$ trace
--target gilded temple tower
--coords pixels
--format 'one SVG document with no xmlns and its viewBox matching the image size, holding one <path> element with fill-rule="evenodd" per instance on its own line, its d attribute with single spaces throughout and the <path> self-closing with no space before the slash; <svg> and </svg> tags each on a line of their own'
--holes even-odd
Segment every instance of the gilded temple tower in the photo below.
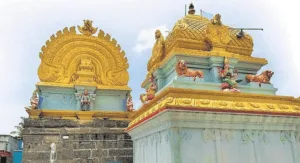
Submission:
<svg viewBox="0 0 300 163">
<path fill-rule="evenodd" d="M 75 27 L 65 28 L 49 38 L 39 55 L 41 63 L 38 69 L 38 74 L 40 81 L 36 84 L 37 88 L 33 94 L 31 101 L 31 107 L 25 107 L 30 117 L 25 122 L 25 127 L 23 136 L 24 142 L 24 153 L 23 162 L 113 162 L 132 163 L 132 143 L 128 134 L 124 131 L 130 121 L 128 117 L 133 108 L 132 104 L 129 112 L 126 106 L 131 90 L 128 86 L 129 75 L 127 70 L 129 66 L 125 53 L 115 39 L 92 25 L 92 21 L 88 20 L 84 20 L 84 26 L 78 26 L 78 33 Z"/>
<path fill-rule="evenodd" d="M 135 112 L 128 84 L 129 76 L 127 59 L 119 44 L 109 35 L 94 27 L 91 20 L 84 20 L 84 25 L 77 27 L 65 28 L 50 37 L 40 54 L 41 63 L 38 70 L 39 81 L 30 101 L 31 106 L 25 108 L 30 117 L 24 121 L 24 153 L 23 162 L 31 163 L 38 162 L 69 162 L 138 163 L 239 163 L 243 162 L 258 163 L 298 163 L 300 156 L 300 98 L 276 95 L 277 88 L 272 85 L 272 76 L 276 74 L 272 71 L 263 69 L 262 73 L 257 74 L 262 67 L 267 64 L 267 60 L 263 58 L 252 57 L 252 52 L 254 48 L 252 37 L 247 34 L 239 35 L 239 31 L 226 25 L 222 20 L 222 16 L 218 13 L 211 19 L 196 14 L 194 5 L 190 4 L 188 15 L 177 21 L 168 36 L 164 38 L 158 29 L 154 34 L 156 40 L 152 50 L 152 55 L 147 64 L 148 72 L 141 86 L 146 90 L 139 98 L 144 104 Z"/>
<path fill-rule="evenodd" d="M 160 55 L 165 57 L 154 64 L 148 64 L 148 72 L 142 86 L 147 92 L 141 95 L 143 106 L 131 115 L 131 121 L 127 130 L 134 143 L 134 163 L 239 163 L 243 162 L 258 163 L 274 162 L 279 163 L 287 162 L 292 163 L 299 163 L 300 153 L 300 118 L 300 98 L 281 96 L 276 95 L 277 88 L 272 85 L 271 80 L 274 73 L 270 70 L 265 70 L 260 74 L 256 73 L 267 63 L 266 59 L 251 56 L 253 49 L 253 40 L 249 34 L 239 35 L 240 31 L 225 25 L 220 14 L 216 14 L 211 20 L 195 13 L 194 5 L 190 4 L 188 15 L 178 21 L 168 35 L 160 44 L 156 41 L 149 63 L 153 63 L 156 57 Z M 164 51 L 155 50 L 164 47 Z M 157 89 L 152 89 L 155 84 Z"/>
</svg>

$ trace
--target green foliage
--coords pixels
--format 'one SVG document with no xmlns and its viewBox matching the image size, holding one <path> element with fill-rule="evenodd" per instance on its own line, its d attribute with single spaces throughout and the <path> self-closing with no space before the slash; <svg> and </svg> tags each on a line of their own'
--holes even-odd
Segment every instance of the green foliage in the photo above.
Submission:
<svg viewBox="0 0 300 163">
<path fill-rule="evenodd" d="M 21 121 L 18 126 L 16 126 L 15 125 L 16 131 L 12 131 L 10 134 L 15 137 L 22 137 L 23 136 L 24 122 L 25 117 L 20 117 L 21 119 Z"/>
</svg>

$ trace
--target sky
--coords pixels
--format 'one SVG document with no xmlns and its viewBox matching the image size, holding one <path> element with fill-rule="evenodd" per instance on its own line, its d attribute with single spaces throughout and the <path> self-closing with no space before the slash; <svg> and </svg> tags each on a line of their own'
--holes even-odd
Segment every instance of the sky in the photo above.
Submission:
<svg viewBox="0 0 300 163">
<path fill-rule="evenodd" d="M 154 42 L 154 30 L 159 29 L 166 31 L 171 30 L 175 23 L 184 16 L 184 5 L 192 2 L 187 0 L 104 0 L 24 0 L 0 0 L 0 74 L 1 78 L 0 82 L 2 90 L 0 96 L 0 134 L 9 134 L 20 121 L 21 116 L 27 117 L 24 107 L 29 105 L 29 100 L 38 80 L 37 71 L 40 61 L 38 55 L 42 46 L 51 35 L 64 28 L 76 25 L 81 25 L 84 19 L 91 19 L 98 28 L 109 34 L 116 39 L 126 53 L 130 67 L 129 68 L 130 78 L 129 85 L 132 89 L 132 94 L 136 109 L 140 105 L 139 94 L 145 92 L 140 86 L 146 75 L 146 66 L 151 53 Z M 269 69 L 275 72 L 272 82 L 278 90 L 277 95 L 300 97 L 300 91 L 300 56 L 297 43 L 300 36 L 299 9 L 295 6 L 299 6 L 296 0 L 216 0 L 194 0 L 197 15 L 201 9 L 212 14 L 220 13 L 224 24 L 234 27 L 263 28 L 265 31 L 248 31 L 254 40 L 254 50 L 251 56 L 265 58 L 270 62 L 262 70 Z"/>
</svg>

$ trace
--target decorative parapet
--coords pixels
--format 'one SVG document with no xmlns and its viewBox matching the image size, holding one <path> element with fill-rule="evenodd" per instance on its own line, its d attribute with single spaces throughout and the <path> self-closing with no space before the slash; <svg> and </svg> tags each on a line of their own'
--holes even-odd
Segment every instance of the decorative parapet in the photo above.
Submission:
<svg viewBox="0 0 300 163">
<path fill-rule="evenodd" d="M 161 112 L 165 110 L 182 110 L 186 111 L 215 112 L 220 112 L 239 113 L 248 114 L 271 115 L 298 116 L 300 116 L 300 101 L 292 97 L 284 96 L 262 95 L 254 94 L 238 93 L 215 91 L 195 90 L 191 89 L 187 89 L 173 88 L 170 87 L 165 89 L 158 93 L 154 99 L 148 103 L 145 104 L 139 109 L 134 113 L 129 116 L 132 120 L 127 130 L 129 130 L 153 117 Z"/>
<path fill-rule="evenodd" d="M 242 55 L 233 53 L 225 52 L 205 51 L 200 50 L 196 50 L 180 48 L 175 48 L 170 52 L 166 55 L 166 56 L 160 63 L 155 66 L 150 70 L 148 72 L 147 78 L 144 80 L 141 86 L 144 87 L 146 87 L 145 86 L 149 80 L 149 74 L 151 74 L 155 72 L 158 68 L 161 68 L 170 61 L 173 57 L 177 55 L 181 55 L 189 57 L 213 57 L 211 56 L 220 57 L 224 57 L 233 58 L 237 60 L 237 62 L 249 63 L 253 63 L 261 65 L 265 65 L 269 62 L 266 59 L 262 58 L 257 58 L 255 57 Z"/>
<path fill-rule="evenodd" d="M 27 109 L 26 111 L 31 119 L 38 119 L 42 117 L 54 118 L 63 119 L 78 120 L 76 119 L 83 120 L 87 120 L 87 121 L 95 119 L 102 119 L 119 120 L 123 120 L 130 121 L 129 115 L 133 113 L 132 112 L 128 112 L 108 111 L 79 111 L 59 110 L 47 110 L 45 109 L 41 110 L 37 110 Z"/>
</svg>

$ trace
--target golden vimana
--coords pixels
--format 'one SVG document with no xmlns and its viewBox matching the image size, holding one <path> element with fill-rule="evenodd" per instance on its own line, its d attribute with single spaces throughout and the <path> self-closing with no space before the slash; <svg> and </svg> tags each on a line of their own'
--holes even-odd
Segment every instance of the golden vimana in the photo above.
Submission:
<svg viewBox="0 0 300 163">
<path fill-rule="evenodd" d="M 47 85 L 72 87 L 76 84 L 97 86 L 97 88 L 131 90 L 128 86 L 129 76 L 127 69 L 129 67 L 125 53 L 115 39 L 108 34 L 106 34 L 101 30 L 99 31 L 98 36 L 91 36 L 95 34 L 97 29 L 91 26 L 92 21 L 86 20 L 84 26 L 78 28 L 83 35 L 76 33 L 75 27 L 67 28 L 57 32 L 56 35 L 52 35 L 46 43 L 46 45 L 42 47 L 42 51 L 39 55 L 41 59 L 41 63 L 38 69 L 38 74 L 40 81 L 37 85 Z"/>
</svg>

